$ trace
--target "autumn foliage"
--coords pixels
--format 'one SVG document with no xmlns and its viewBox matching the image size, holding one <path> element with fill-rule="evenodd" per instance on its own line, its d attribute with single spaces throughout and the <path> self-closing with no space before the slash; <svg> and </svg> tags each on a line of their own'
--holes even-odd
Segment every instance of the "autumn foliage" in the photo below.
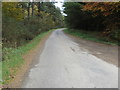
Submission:
<svg viewBox="0 0 120 90">
<path fill-rule="evenodd" d="M 2 5 L 2 25 L 3 31 L 2 33 L 3 47 L 13 47 L 15 48 L 20 46 L 23 45 L 31 40 L 43 32 L 45 32 L 53 28 L 60 27 L 62 26 L 62 15 L 59 9 L 55 7 L 56 6 L 52 3 L 48 2 L 41 3 L 43 2 L 3 2 Z"/>
<path fill-rule="evenodd" d="M 100 15 L 101 12 L 101 15 L 106 16 L 107 16 L 120 12 L 120 3 L 118 2 L 91 2 L 89 3 L 85 3 L 87 4 L 83 7 L 84 9 L 85 10 L 92 11 L 95 16 L 98 15 Z"/>
<path fill-rule="evenodd" d="M 120 19 L 120 15 L 119 17 L 120 11 L 120 3 L 118 2 L 103 2 L 105 3 L 101 2 L 92 2 L 90 3 L 86 3 L 86 4 L 83 8 L 83 10 L 87 11 L 91 11 L 93 14 L 93 16 L 100 16 L 105 17 L 105 21 L 104 19 L 103 24 L 107 25 L 106 26 L 105 31 L 102 33 L 105 35 L 112 36 L 112 34 L 116 34 L 113 36 L 118 39 L 120 39 L 120 38 L 118 38 L 119 33 Z"/>
<path fill-rule="evenodd" d="M 101 36 L 103 36 L 109 40 L 120 40 L 120 14 L 119 16 L 120 12 L 120 3 L 118 2 L 84 2 L 86 3 L 82 2 L 69 2 L 64 4 L 65 8 L 65 11 L 63 11 L 67 14 L 66 18 L 66 22 L 68 26 L 68 27 L 73 28 L 86 30 L 91 31 L 97 31 L 99 32 Z M 73 22 L 74 21 L 78 23 L 75 24 L 71 23 Z M 75 7 L 75 8 L 73 12 L 73 7 Z M 70 22 L 71 20 L 72 22 Z M 72 26 L 74 27 L 71 27 Z M 86 27 L 83 27 L 84 26 Z"/>
</svg>

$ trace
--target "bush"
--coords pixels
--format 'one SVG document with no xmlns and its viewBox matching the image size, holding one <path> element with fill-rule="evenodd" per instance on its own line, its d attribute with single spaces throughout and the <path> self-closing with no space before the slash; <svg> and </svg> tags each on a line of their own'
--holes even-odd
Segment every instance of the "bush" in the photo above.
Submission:
<svg viewBox="0 0 120 90">
<path fill-rule="evenodd" d="M 19 21 L 19 22 L 14 19 L 14 18 L 3 16 L 3 46 L 6 47 L 17 47 L 22 45 L 28 42 L 34 38 L 36 36 L 41 33 L 49 30 L 55 27 L 55 23 L 52 18 L 48 13 L 41 12 L 41 17 L 36 16 L 32 17 L 28 20 L 27 18 L 22 21 Z"/>
</svg>

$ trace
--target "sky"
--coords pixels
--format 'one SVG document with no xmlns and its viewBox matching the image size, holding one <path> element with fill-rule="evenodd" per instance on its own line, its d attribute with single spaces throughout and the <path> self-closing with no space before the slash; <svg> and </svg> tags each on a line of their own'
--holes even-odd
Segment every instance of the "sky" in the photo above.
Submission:
<svg viewBox="0 0 120 90">
<path fill-rule="evenodd" d="M 62 8 L 63 4 L 64 3 L 59 0 L 55 0 L 58 2 L 54 4 L 56 5 L 55 6 L 59 7 L 62 11 L 63 10 L 63 6 Z"/>
<path fill-rule="evenodd" d="M 67 14 L 63 13 L 64 7 L 63 8 L 64 0 L 50 0 L 50 2 L 56 2 L 55 5 L 55 6 L 60 8 L 61 12 L 65 17 L 66 15 Z M 34 1 L 32 0 L 31 0 L 29 1 Z M 44 0 L 42 1 L 47 1 L 45 0 Z"/>
<path fill-rule="evenodd" d="M 58 3 L 55 3 L 55 6 L 60 8 L 62 14 L 66 16 L 66 15 L 67 14 L 63 13 L 64 7 L 63 8 L 64 0 L 53 0 Z"/>
</svg>

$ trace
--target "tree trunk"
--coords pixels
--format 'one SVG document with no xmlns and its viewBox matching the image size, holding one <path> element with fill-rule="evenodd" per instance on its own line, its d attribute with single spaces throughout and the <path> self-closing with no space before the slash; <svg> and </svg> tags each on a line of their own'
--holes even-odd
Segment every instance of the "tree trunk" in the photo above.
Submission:
<svg viewBox="0 0 120 90">
<path fill-rule="evenodd" d="M 38 2 L 38 16 L 40 16 L 40 9 L 41 7 L 40 2 Z"/>
<path fill-rule="evenodd" d="M 28 21 L 30 17 L 30 2 L 28 2 Z"/>
<path fill-rule="evenodd" d="M 32 16 L 34 16 L 34 0 L 33 0 L 32 5 Z"/>
</svg>

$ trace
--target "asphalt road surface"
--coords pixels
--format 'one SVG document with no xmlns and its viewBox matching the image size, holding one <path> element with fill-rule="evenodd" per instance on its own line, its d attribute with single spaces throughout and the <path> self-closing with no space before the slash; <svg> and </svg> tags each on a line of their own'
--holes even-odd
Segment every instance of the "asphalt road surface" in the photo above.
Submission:
<svg viewBox="0 0 120 90">
<path fill-rule="evenodd" d="M 32 68 L 30 70 L 27 77 L 26 78 L 23 83 L 22 87 L 25 88 L 118 88 L 118 69 L 117 67 L 102 60 L 93 55 L 90 54 L 87 50 L 82 47 L 78 47 L 80 46 L 76 43 L 70 38 L 63 33 L 62 29 L 57 29 L 52 33 L 46 42 L 45 45 L 44 49 L 39 57 L 39 62 Z"/>
</svg>

